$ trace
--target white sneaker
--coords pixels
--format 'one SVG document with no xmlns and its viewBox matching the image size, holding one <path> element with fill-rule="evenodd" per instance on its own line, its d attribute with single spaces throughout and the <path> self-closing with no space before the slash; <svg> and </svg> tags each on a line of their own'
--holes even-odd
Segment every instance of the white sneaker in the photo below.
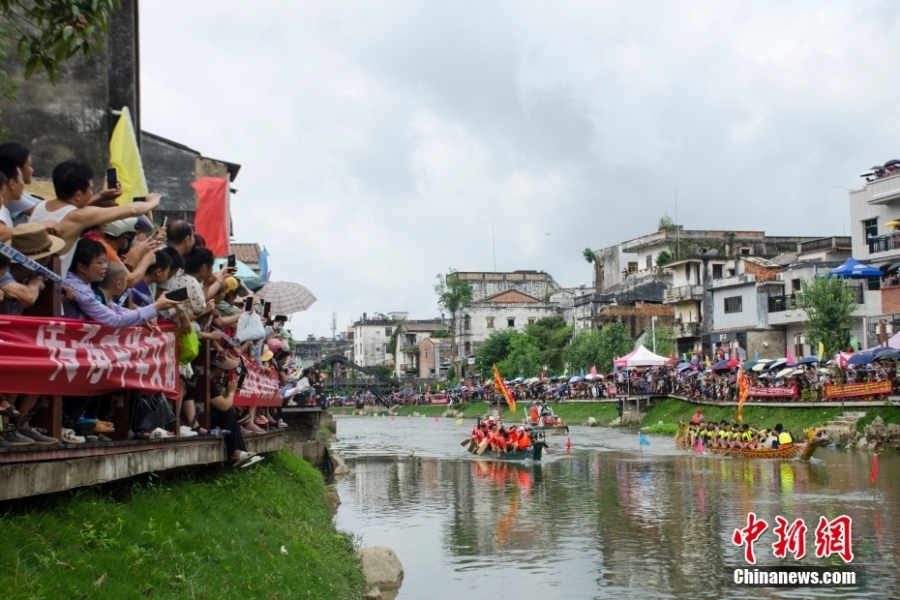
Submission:
<svg viewBox="0 0 900 600">
<path fill-rule="evenodd" d="M 181 437 L 193 437 L 198 435 L 198 433 L 194 431 L 190 428 L 186 426 L 182 425 L 180 431 Z"/>
<path fill-rule="evenodd" d="M 150 437 L 152 439 L 160 439 L 173 437 L 170 433 L 164 429 L 160 428 L 157 428 L 151 432 Z"/>
<path fill-rule="evenodd" d="M 66 428 L 62 428 L 62 442 L 68 444 L 85 444 L 85 437 L 81 436 L 75 434 L 74 430 Z"/>
</svg>

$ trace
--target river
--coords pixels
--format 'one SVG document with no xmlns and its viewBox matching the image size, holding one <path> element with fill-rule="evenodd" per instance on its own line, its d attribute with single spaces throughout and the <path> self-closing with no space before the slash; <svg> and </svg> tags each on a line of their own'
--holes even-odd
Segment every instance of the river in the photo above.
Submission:
<svg viewBox="0 0 900 600">
<path fill-rule="evenodd" d="M 698 455 L 676 449 L 670 437 L 647 436 L 651 445 L 641 447 L 635 432 L 604 428 L 573 427 L 571 455 L 566 453 L 564 436 L 547 438 L 553 448 L 540 464 L 523 465 L 476 460 L 459 445 L 473 424 L 470 419 L 459 425 L 452 419 L 338 417 L 338 449 L 345 453 L 352 473 L 339 481 L 341 504 L 336 517 L 338 527 L 360 536 L 364 545 L 387 545 L 395 550 L 406 570 L 399 600 L 654 598 L 900 598 L 896 590 L 900 533 L 900 458 L 891 452 L 879 457 L 877 484 L 869 483 L 872 455 L 828 448 L 818 450 L 812 461 L 758 461 Z M 745 528 L 750 510 L 770 525 L 754 546 L 758 566 L 843 566 L 840 557 L 815 558 L 815 532 L 820 517 L 851 516 L 853 565 L 865 565 L 864 585 L 856 588 L 740 588 L 726 580 L 734 568 L 745 567 L 744 549 L 731 542 L 735 528 Z M 772 547 L 777 516 L 806 521 L 806 558 L 775 558 Z"/>
</svg>

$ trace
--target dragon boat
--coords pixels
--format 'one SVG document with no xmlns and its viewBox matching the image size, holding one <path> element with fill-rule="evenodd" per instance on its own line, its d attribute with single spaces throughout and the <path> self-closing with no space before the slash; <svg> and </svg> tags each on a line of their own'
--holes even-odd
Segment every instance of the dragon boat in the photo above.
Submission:
<svg viewBox="0 0 900 600">
<path fill-rule="evenodd" d="M 775 449 L 769 448 L 737 448 L 704 446 L 704 451 L 718 455 L 755 459 L 793 459 L 799 456 L 801 460 L 808 461 L 813 455 L 816 449 L 829 443 L 829 438 L 821 432 L 810 437 L 807 442 L 793 444 L 787 447 Z M 687 451 L 695 452 L 696 445 L 686 442 L 687 425 L 681 425 L 675 437 L 676 447 Z"/>
<path fill-rule="evenodd" d="M 474 440 L 470 439 L 468 445 L 468 452 L 475 454 L 483 459 L 492 459 L 502 461 L 520 461 L 530 459 L 535 462 L 541 461 L 544 449 L 547 447 L 543 433 L 538 431 L 531 431 L 529 435 L 531 439 L 532 445 L 524 450 L 512 452 L 499 452 L 488 449 L 487 442 L 483 442 L 483 448 L 475 444 Z"/>
<path fill-rule="evenodd" d="M 569 427 L 565 424 L 554 424 L 552 425 L 541 425 L 535 426 L 529 425 L 533 431 L 544 433 L 546 435 L 564 435 L 569 433 Z"/>
</svg>

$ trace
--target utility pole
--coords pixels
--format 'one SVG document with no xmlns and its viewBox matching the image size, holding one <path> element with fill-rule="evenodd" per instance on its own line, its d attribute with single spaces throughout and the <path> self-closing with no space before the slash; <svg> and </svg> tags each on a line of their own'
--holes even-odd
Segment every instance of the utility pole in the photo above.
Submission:
<svg viewBox="0 0 900 600">
<path fill-rule="evenodd" d="M 653 315 L 651 319 L 652 345 L 654 354 L 656 353 L 656 348 L 655 327 L 655 323 L 657 319 L 657 316 Z"/>
</svg>

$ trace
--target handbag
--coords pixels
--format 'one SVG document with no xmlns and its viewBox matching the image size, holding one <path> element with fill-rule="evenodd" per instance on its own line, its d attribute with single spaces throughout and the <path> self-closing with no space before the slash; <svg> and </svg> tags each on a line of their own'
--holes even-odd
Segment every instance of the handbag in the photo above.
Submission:
<svg viewBox="0 0 900 600">
<path fill-rule="evenodd" d="M 179 365 L 186 365 L 192 362 L 199 354 L 199 338 L 195 329 L 192 325 L 187 332 L 179 331 L 178 335 L 179 351 Z"/>
<path fill-rule="evenodd" d="M 258 314 L 254 313 L 243 312 L 240 316 L 237 325 L 237 338 L 240 343 L 250 341 L 255 342 L 265 338 L 265 330 Z"/>
</svg>

